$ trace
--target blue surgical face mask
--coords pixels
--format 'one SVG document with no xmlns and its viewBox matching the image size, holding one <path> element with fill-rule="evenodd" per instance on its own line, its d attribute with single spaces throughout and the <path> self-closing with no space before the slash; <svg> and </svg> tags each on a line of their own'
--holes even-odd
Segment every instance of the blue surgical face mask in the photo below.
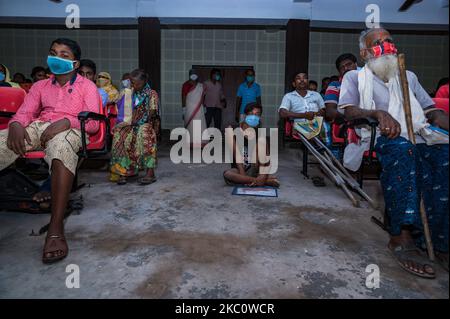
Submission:
<svg viewBox="0 0 450 319">
<path fill-rule="evenodd" d="M 247 115 L 245 119 L 245 123 L 249 125 L 249 126 L 254 128 L 257 127 L 260 123 L 260 117 L 257 115 Z"/>
<path fill-rule="evenodd" d="M 131 88 L 131 81 L 128 79 L 124 80 L 122 82 L 122 88 Z"/>
<path fill-rule="evenodd" d="M 0 81 L 4 81 L 6 77 L 5 73 L 1 72 L 0 73 Z"/>
<path fill-rule="evenodd" d="M 56 75 L 68 74 L 74 70 L 74 63 L 75 61 L 64 59 L 54 56 L 48 56 L 47 61 L 47 63 L 49 67 L 51 72 Z"/>
<path fill-rule="evenodd" d="M 246 76 L 246 80 L 249 84 L 250 83 L 254 82 L 255 78 L 254 76 Z"/>
<path fill-rule="evenodd" d="M 215 77 L 215 79 L 216 81 L 220 81 L 221 77 L 221 75 L 220 74 L 216 74 Z"/>
</svg>

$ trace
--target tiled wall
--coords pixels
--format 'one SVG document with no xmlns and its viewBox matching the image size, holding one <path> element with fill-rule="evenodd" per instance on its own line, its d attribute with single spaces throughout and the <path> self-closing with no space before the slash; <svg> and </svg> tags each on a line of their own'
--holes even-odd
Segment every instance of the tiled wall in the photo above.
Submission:
<svg viewBox="0 0 450 319">
<path fill-rule="evenodd" d="M 276 111 L 284 92 L 285 35 L 285 31 L 269 32 L 261 30 L 183 29 L 162 29 L 162 94 L 161 98 L 163 123 L 164 128 L 174 128 L 182 125 L 180 113 L 180 92 L 182 83 L 186 80 L 188 71 L 192 65 L 221 65 L 254 66 L 257 76 L 257 82 L 262 86 L 262 101 L 265 108 L 264 117 L 266 126 L 275 126 L 278 116 Z M 22 72 L 28 77 L 33 66 L 44 65 L 51 41 L 58 37 L 68 37 L 78 41 L 81 45 L 83 58 L 93 59 L 97 63 L 98 71 L 109 71 L 117 85 L 123 72 L 130 71 L 138 66 L 138 37 L 137 30 L 73 30 L 27 29 L 2 29 L 0 33 L 0 63 L 6 64 L 12 72 Z M 415 72 L 426 89 L 432 91 L 441 77 L 448 76 L 448 37 L 435 35 L 394 35 L 399 51 L 406 53 L 408 68 Z M 319 81 L 323 77 L 337 73 L 334 64 L 336 57 L 342 52 L 351 52 L 358 56 L 358 34 L 342 33 L 312 32 L 310 38 L 310 78 Z"/>
<path fill-rule="evenodd" d="M 399 52 L 405 53 L 407 68 L 416 73 L 422 85 L 427 91 L 431 91 L 435 90 L 437 83 L 440 78 L 448 76 L 449 62 L 448 56 L 449 52 L 448 40 L 448 36 L 436 35 L 406 35 L 402 34 L 396 35 L 394 31 L 392 34 Z M 349 52 L 355 54 L 359 59 L 359 34 L 343 33 L 311 32 L 310 37 L 310 48 L 309 67 L 310 79 L 316 80 L 320 85 L 320 81 L 323 77 L 332 75 L 337 73 L 335 66 L 335 59 L 342 53 Z"/>
<path fill-rule="evenodd" d="M 29 77 L 33 67 L 39 65 L 46 67 L 46 60 L 51 42 L 58 37 L 64 37 L 72 39 L 79 43 L 82 51 L 82 58 L 88 58 L 93 60 L 97 65 L 97 72 L 106 71 L 110 73 L 117 86 L 123 73 L 129 72 L 138 66 L 138 30 L 66 30 L 44 29 L 1 29 L 0 36 L 0 62 L 6 65 L 12 73 L 20 72 Z"/>
<path fill-rule="evenodd" d="M 217 29 L 213 30 L 193 29 L 163 29 L 162 34 L 162 112 L 165 128 L 179 127 L 183 124 L 180 114 L 180 93 L 183 82 L 187 80 L 188 70 L 194 65 L 221 65 L 254 66 L 256 73 L 256 81 L 262 86 L 262 102 L 264 106 L 264 122 L 266 126 L 275 126 L 278 116 L 276 111 L 284 92 L 285 38 L 285 31 L 269 32 L 262 30 L 223 30 Z"/>
</svg>

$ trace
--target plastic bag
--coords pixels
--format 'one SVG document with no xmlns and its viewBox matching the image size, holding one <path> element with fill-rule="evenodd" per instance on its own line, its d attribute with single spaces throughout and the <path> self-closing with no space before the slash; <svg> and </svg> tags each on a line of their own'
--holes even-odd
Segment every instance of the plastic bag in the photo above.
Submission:
<svg viewBox="0 0 450 319">
<path fill-rule="evenodd" d="M 344 167 L 352 171 L 358 171 L 361 165 L 364 154 L 364 152 L 368 150 L 368 145 L 364 143 L 360 144 L 352 143 L 347 145 L 344 151 L 343 162 Z"/>
</svg>

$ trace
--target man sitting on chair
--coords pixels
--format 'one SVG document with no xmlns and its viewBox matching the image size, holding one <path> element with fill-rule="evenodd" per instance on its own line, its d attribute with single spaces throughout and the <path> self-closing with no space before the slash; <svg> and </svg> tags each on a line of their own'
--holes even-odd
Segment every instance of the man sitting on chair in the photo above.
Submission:
<svg viewBox="0 0 450 319">
<path fill-rule="evenodd" d="M 449 212 L 448 201 L 448 165 L 449 161 L 448 144 L 443 137 L 439 143 L 431 142 L 430 136 L 437 136 L 430 129 L 427 122 L 448 132 L 448 116 L 434 107 L 434 103 L 420 84 L 415 74 L 407 70 L 407 75 L 410 91 L 411 108 L 417 145 L 413 145 L 408 138 L 398 66 L 397 51 L 390 33 L 383 29 L 372 29 L 362 32 L 360 39 L 360 54 L 366 65 L 362 70 L 349 72 L 344 76 L 339 97 L 339 107 L 345 111 L 345 117 L 349 120 L 366 117 L 371 117 L 379 121 L 379 128 L 376 141 L 375 150 L 382 167 L 381 182 L 386 208 L 390 221 L 390 240 L 388 247 L 401 267 L 409 272 L 422 277 L 435 278 L 435 272 L 418 247 L 424 248 L 424 238 L 420 232 L 422 228 L 420 216 L 420 199 L 423 195 L 434 247 L 443 265 L 448 270 L 448 217 Z M 368 131 L 361 130 L 362 140 L 370 138 Z"/>
<path fill-rule="evenodd" d="M 73 40 L 61 38 L 52 42 L 47 62 L 54 76 L 48 79 L 37 82 L 31 88 L 19 110 L 11 120 L 7 130 L 0 131 L 0 171 L 11 165 L 19 156 L 23 156 L 28 151 L 45 150 L 45 159 L 49 166 L 51 174 L 51 218 L 44 247 L 42 259 L 44 263 L 51 263 L 65 258 L 68 253 L 68 247 L 64 235 L 63 220 L 78 162 L 78 152 L 81 146 L 81 138 L 80 125 L 77 114 L 84 111 L 99 113 L 100 98 L 96 85 L 91 81 L 77 74 L 81 56 L 81 50 L 78 44 Z M 87 134 L 94 134 L 99 128 L 97 121 L 86 121 L 86 130 Z"/>
<path fill-rule="evenodd" d="M 284 95 L 279 110 L 280 117 L 285 120 L 292 120 L 296 122 L 313 121 L 316 116 L 325 116 L 325 105 L 322 96 L 317 92 L 308 90 L 309 82 L 307 72 L 294 72 L 292 85 L 294 90 Z M 323 178 L 319 176 L 314 176 L 312 179 L 315 186 L 324 187 L 325 183 Z M 326 138 L 327 132 L 325 123 L 323 123 L 321 130 L 321 136 Z M 294 129 L 292 132 L 294 137 L 298 132 Z"/>
<path fill-rule="evenodd" d="M 294 75 L 292 85 L 294 90 L 283 97 L 282 102 L 279 108 L 279 113 L 282 118 L 287 119 L 294 119 L 294 122 L 301 121 L 305 119 L 309 120 L 313 120 L 315 116 L 324 114 L 325 108 L 323 99 L 319 93 L 308 90 L 308 74 L 305 72 L 299 72 Z"/>
</svg>

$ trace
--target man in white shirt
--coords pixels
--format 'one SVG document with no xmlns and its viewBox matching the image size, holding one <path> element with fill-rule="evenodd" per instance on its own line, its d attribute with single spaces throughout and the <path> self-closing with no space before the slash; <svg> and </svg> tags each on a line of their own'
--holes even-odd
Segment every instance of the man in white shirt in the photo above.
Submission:
<svg viewBox="0 0 450 319">
<path fill-rule="evenodd" d="M 324 110 L 325 105 L 323 99 L 319 93 L 308 90 L 308 74 L 305 72 L 300 72 L 295 75 L 292 83 L 294 90 L 284 96 L 281 104 L 279 108 L 279 114 L 283 119 L 290 118 L 297 122 L 308 120 L 313 120 L 316 115 L 323 116 L 325 109 Z"/>
<path fill-rule="evenodd" d="M 409 139 L 406 126 L 401 124 L 405 119 L 401 97 L 402 95 L 398 71 L 397 51 L 393 38 L 386 29 L 370 29 L 363 32 L 360 37 L 360 57 L 367 63 L 361 71 L 350 71 L 344 75 L 339 98 L 339 107 L 344 110 L 346 119 L 351 120 L 370 116 L 378 120 L 379 126 L 375 147 L 376 154 L 382 168 L 380 179 L 386 208 L 390 223 L 390 239 L 388 247 L 401 267 L 410 273 L 427 278 L 435 278 L 434 268 L 416 245 L 422 248 L 424 241 L 420 216 L 420 198 L 423 197 L 433 243 L 438 259 L 444 268 L 448 269 L 449 208 L 448 203 L 449 148 L 448 143 L 425 143 L 428 135 L 422 133 L 427 121 L 436 127 L 448 132 L 449 118 L 443 111 L 435 108 L 434 103 L 420 84 L 415 74 L 408 70 L 406 75 L 409 82 L 411 111 L 413 112 L 414 128 L 417 144 L 413 144 Z"/>
</svg>

